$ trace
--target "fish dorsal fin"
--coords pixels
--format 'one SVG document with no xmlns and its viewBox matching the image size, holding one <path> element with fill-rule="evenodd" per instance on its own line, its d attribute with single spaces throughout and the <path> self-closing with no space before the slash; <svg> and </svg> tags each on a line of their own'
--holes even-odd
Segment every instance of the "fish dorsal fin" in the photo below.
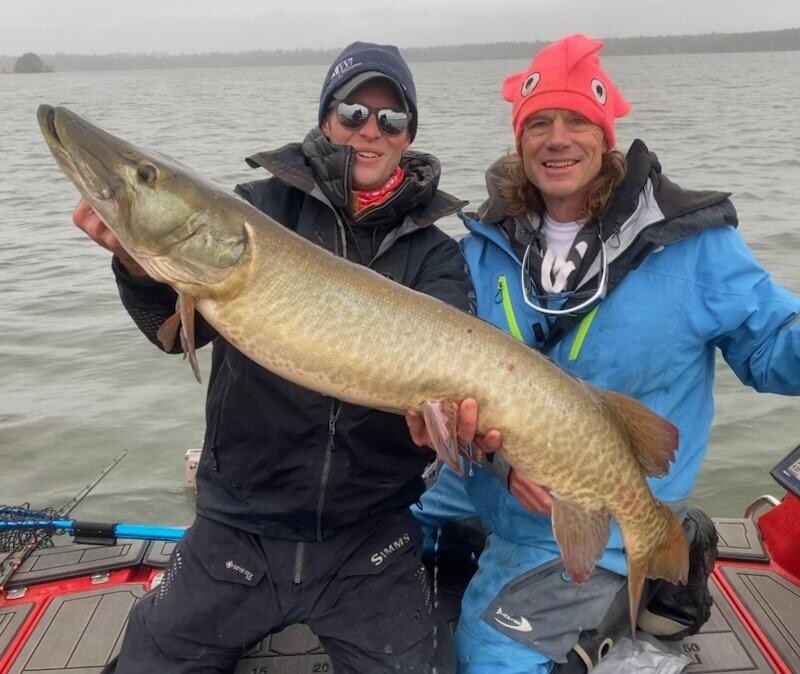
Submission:
<svg viewBox="0 0 800 674">
<path fill-rule="evenodd" d="M 677 428 L 670 422 L 652 411 L 636 400 L 620 393 L 608 391 L 597 391 L 607 407 L 614 415 L 629 437 L 631 450 L 647 476 L 662 477 L 668 474 L 670 463 L 674 461 L 679 442 L 679 433 Z"/>
<path fill-rule="evenodd" d="M 552 524 L 555 537 L 562 554 L 564 565 L 571 578 L 577 582 L 585 582 L 591 574 L 597 561 L 601 556 L 608 542 L 610 533 L 609 524 L 609 513 L 604 509 L 586 510 L 559 498 L 554 495 L 552 509 Z"/>
</svg>

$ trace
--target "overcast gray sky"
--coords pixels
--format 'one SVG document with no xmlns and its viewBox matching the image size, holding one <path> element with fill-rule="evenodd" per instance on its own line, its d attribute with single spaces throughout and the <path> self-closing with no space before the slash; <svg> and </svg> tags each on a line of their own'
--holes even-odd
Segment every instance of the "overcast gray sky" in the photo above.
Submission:
<svg viewBox="0 0 800 674">
<path fill-rule="evenodd" d="M 403 47 L 506 41 L 552 40 L 570 32 L 584 32 L 596 37 L 737 32 L 800 27 L 800 0 L 539 0 L 272 0 L 0 0 L 0 54 L 12 55 L 27 51 L 57 53 L 163 52 L 167 53 L 340 47 L 356 39 L 393 43 Z"/>
</svg>

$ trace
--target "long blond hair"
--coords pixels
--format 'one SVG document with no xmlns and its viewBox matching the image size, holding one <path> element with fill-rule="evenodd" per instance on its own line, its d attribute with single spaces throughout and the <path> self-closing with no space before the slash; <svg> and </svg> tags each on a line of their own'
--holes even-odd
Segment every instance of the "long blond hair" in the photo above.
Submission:
<svg viewBox="0 0 800 674">
<path fill-rule="evenodd" d="M 526 215 L 532 210 L 540 214 L 544 211 L 544 202 L 538 189 L 528 179 L 525 173 L 522 158 L 518 153 L 511 153 L 503 160 L 497 189 L 498 195 L 505 201 L 505 214 L 512 217 L 520 217 Z M 586 198 L 582 206 L 580 218 L 592 222 L 604 211 L 614 191 L 623 180 L 626 169 L 625 155 L 616 150 L 612 150 L 603 154 L 600 172 L 590 183 Z"/>
</svg>

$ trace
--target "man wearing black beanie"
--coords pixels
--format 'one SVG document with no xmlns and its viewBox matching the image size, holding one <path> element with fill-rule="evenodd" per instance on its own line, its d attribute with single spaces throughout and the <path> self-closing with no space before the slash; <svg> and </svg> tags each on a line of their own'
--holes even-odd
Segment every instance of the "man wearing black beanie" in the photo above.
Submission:
<svg viewBox="0 0 800 674">
<path fill-rule="evenodd" d="M 427 575 L 421 563 L 421 533 L 408 509 L 423 493 L 421 474 L 433 455 L 413 444 L 402 416 L 351 405 L 296 386 L 263 369 L 234 348 L 198 315 L 196 343 L 214 345 L 206 408 L 206 434 L 198 472 L 197 518 L 173 553 L 163 581 L 133 608 L 118 660 L 106 669 L 122 674 L 232 673 L 240 656 L 266 636 L 294 623 L 306 623 L 316 634 L 332 660 L 336 674 L 383 672 L 447 673 L 455 671 L 450 634 L 434 613 Z M 412 288 L 469 311 L 472 291 L 457 244 L 433 224 L 466 204 L 437 189 L 441 166 L 433 156 L 409 150 L 419 119 L 413 76 L 397 47 L 357 42 L 347 47 L 330 66 L 321 90 L 318 123 L 301 142 L 247 157 L 249 166 L 265 168 L 272 176 L 235 187 L 238 194 L 288 228 L 324 248 Z M 90 208 L 81 202 L 74 213 L 75 223 L 97 242 L 114 252 L 112 265 L 123 304 L 141 331 L 158 347 L 157 328 L 174 313 L 175 291 L 150 279 L 126 253 Z"/>
</svg>

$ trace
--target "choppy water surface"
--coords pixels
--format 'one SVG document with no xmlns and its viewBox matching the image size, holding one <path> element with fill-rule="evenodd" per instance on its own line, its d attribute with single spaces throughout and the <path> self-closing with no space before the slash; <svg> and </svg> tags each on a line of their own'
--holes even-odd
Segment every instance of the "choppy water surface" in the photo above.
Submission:
<svg viewBox="0 0 800 674">
<path fill-rule="evenodd" d="M 50 157 L 36 125 L 35 110 L 41 102 L 66 105 L 123 137 L 174 156 L 226 185 L 260 176 L 241 161 L 249 153 L 298 140 L 314 123 L 323 67 L 56 73 L 38 76 L 0 76 L 0 373 L 0 504 L 30 501 L 39 506 L 59 504 L 98 474 L 124 447 L 130 455 L 81 506 L 79 515 L 101 519 L 185 523 L 190 521 L 194 502 L 182 485 L 183 451 L 202 442 L 204 387 L 196 384 L 185 361 L 160 353 L 139 334 L 118 301 L 107 255 L 70 224 L 77 194 Z M 621 149 L 639 136 L 657 153 L 668 176 L 686 186 L 733 191 L 743 234 L 761 261 L 785 286 L 800 293 L 798 205 L 800 129 L 795 117 L 800 106 L 800 53 L 609 57 L 605 62 L 634 107 L 617 129 Z M 421 123 L 416 145 L 443 160 L 443 187 L 477 204 L 483 199 L 483 169 L 512 143 L 508 107 L 497 94 L 502 77 L 527 65 L 522 62 L 492 61 L 419 64 L 415 69 L 421 101 Z M 800 400 L 755 393 L 743 387 L 720 362 L 717 392 L 717 415 L 707 462 L 697 487 L 696 500 L 716 515 L 737 516 L 752 498 L 764 492 L 779 493 L 767 470 L 800 440 Z M 453 236 L 461 235 L 457 219 L 444 224 Z M 207 374 L 209 355 L 203 351 L 200 362 Z"/>
</svg>

